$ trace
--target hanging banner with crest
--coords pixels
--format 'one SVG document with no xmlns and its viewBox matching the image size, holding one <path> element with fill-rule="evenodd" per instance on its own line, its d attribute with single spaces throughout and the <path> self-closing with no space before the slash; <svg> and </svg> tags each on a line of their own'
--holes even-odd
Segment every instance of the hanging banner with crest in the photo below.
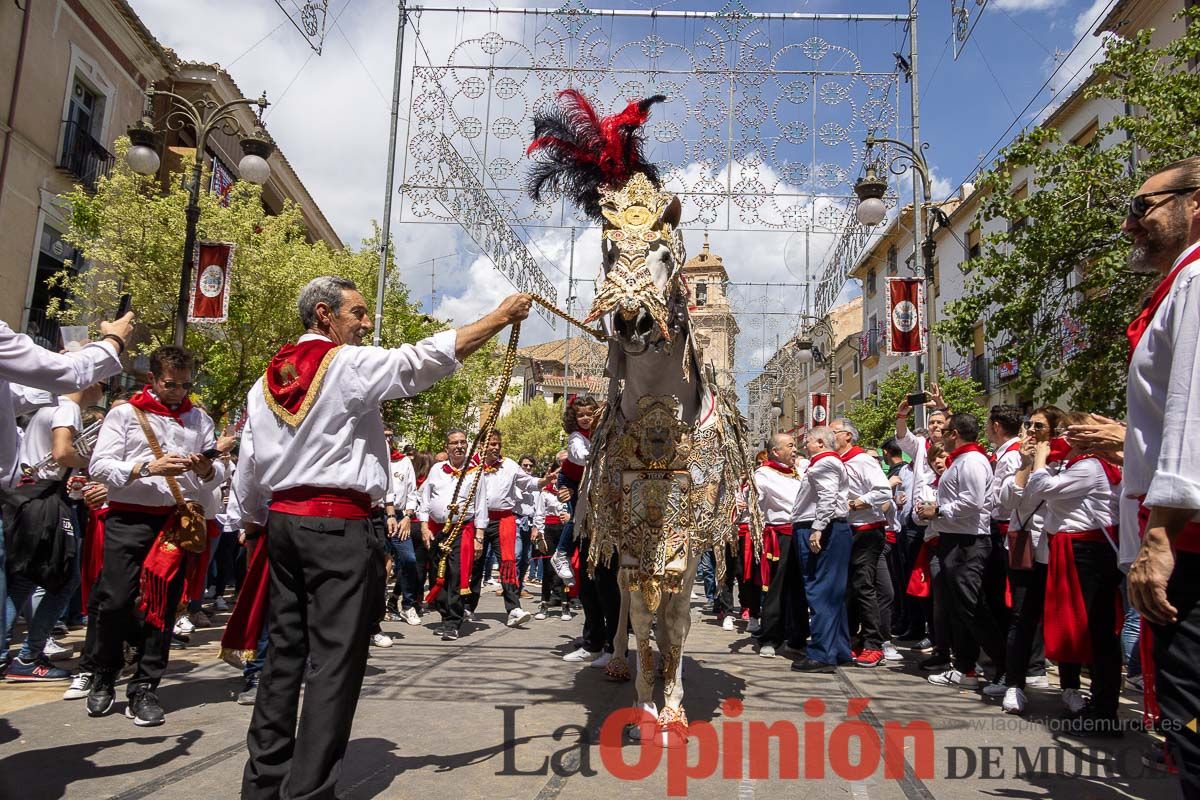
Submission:
<svg viewBox="0 0 1200 800">
<path fill-rule="evenodd" d="M 188 311 L 188 323 L 224 323 L 228 318 L 229 289 L 235 246 L 232 242 L 201 241 L 196 244 L 193 259 L 193 270 Z"/>
<path fill-rule="evenodd" d="M 826 425 L 829 421 L 829 415 L 830 395 L 827 393 L 809 393 L 809 418 L 811 421 L 810 428 Z"/>
<path fill-rule="evenodd" d="M 922 354 L 926 348 L 926 334 L 923 317 L 921 310 L 924 306 L 924 278 L 887 277 L 888 322 L 887 351 L 889 356 Z"/>
</svg>

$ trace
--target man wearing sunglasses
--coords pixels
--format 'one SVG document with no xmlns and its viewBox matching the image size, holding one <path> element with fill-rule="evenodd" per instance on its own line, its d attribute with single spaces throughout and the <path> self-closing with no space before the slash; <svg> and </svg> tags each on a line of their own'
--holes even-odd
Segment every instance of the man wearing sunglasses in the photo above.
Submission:
<svg viewBox="0 0 1200 800">
<path fill-rule="evenodd" d="M 132 629 L 143 642 L 136 672 L 125 690 L 129 701 L 125 714 L 138 726 L 157 726 L 166 719 L 155 692 L 167 665 L 176 609 L 183 592 L 190 557 L 173 545 L 164 550 L 155 544 L 176 509 L 175 486 L 185 501 L 204 502 L 226 477 L 226 462 L 209 458 L 215 450 L 214 423 L 207 413 L 190 402 L 194 368 L 194 357 L 181 347 L 163 346 L 150 355 L 150 382 L 127 403 L 113 408 L 106 416 L 93 451 L 89 474 L 109 489 L 109 512 L 106 518 L 103 565 L 90 602 L 89 615 L 97 614 L 98 625 L 89 625 L 85 650 L 96 669 L 86 704 L 88 715 L 96 717 L 110 713 L 115 700 L 114 682 L 123 664 L 124 642 Z"/>
<path fill-rule="evenodd" d="M 1186 798 L 1200 798 L 1200 735 L 1194 730 L 1195 698 L 1200 695 L 1200 544 L 1200 356 L 1200 194 L 1200 156 L 1170 164 L 1145 181 L 1132 201 L 1122 230 L 1131 240 L 1130 269 L 1164 276 L 1127 330 L 1131 348 L 1127 390 L 1127 429 L 1124 453 L 1124 481 L 1121 511 L 1121 564 L 1129 564 L 1129 598 L 1153 630 L 1153 658 L 1158 702 L 1168 723 L 1164 727 Z M 1140 546 L 1133 533 L 1141 534 Z"/>
</svg>

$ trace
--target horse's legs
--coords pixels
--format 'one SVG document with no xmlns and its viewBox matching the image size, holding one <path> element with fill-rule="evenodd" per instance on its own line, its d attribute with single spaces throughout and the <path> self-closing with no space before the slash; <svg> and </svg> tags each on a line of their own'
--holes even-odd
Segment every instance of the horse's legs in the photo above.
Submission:
<svg viewBox="0 0 1200 800">
<path fill-rule="evenodd" d="M 664 659 L 664 707 L 658 719 L 660 735 L 664 746 L 687 745 L 687 717 L 683 710 L 682 656 L 684 644 L 691 627 L 690 592 L 699 559 L 694 557 L 689 560 L 680 591 L 665 596 L 661 617 L 663 624 L 659 630 L 659 640 Z"/>
<path fill-rule="evenodd" d="M 658 710 L 653 697 L 655 684 L 654 656 L 651 646 L 650 632 L 653 615 L 647 607 L 641 591 L 629 591 L 630 616 L 636 639 L 638 654 L 636 673 L 637 700 L 636 707 L 641 709 L 653 719 L 657 719 Z M 629 730 L 631 738 L 640 739 L 640 729 L 635 726 Z"/>
<path fill-rule="evenodd" d="M 614 650 L 612 658 L 605 670 L 605 674 L 611 680 L 630 681 L 631 675 L 627 659 L 628 651 L 628 637 L 630 606 L 630 593 L 628 583 L 628 571 L 618 568 L 617 580 L 620 593 L 620 615 L 613 642 Z"/>
</svg>

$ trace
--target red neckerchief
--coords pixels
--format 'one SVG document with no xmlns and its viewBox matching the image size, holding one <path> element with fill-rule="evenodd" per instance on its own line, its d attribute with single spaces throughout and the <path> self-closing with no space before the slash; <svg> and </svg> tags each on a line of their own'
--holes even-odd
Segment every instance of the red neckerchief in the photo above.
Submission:
<svg viewBox="0 0 1200 800">
<path fill-rule="evenodd" d="M 425 476 L 421 476 L 417 477 L 416 482 L 416 487 L 419 488 L 425 483 L 428 477 L 427 475 Z"/>
<path fill-rule="evenodd" d="M 397 462 L 403 460 L 406 456 L 402 452 L 397 449 L 392 449 L 390 452 L 389 457 L 392 462 Z"/>
<path fill-rule="evenodd" d="M 764 466 L 791 477 L 797 477 L 797 475 L 794 467 L 788 467 L 788 466 L 770 459 L 768 459 L 761 463 Z"/>
<path fill-rule="evenodd" d="M 968 442 L 953 451 L 948 457 L 946 463 L 946 469 L 948 470 L 952 464 L 959 456 L 969 452 L 976 452 L 987 457 L 987 452 L 976 442 Z"/>
<path fill-rule="evenodd" d="M 1019 438 L 1004 449 L 1000 454 L 1001 456 L 1011 452 L 1016 452 L 1020 450 L 1022 442 Z"/>
<path fill-rule="evenodd" d="M 1087 459 L 1095 459 L 1099 461 L 1111 486 L 1117 486 L 1122 480 L 1122 472 L 1120 468 L 1095 454 L 1088 453 L 1075 456 L 1067 460 L 1063 471 L 1068 469 L 1075 464 Z"/>
<path fill-rule="evenodd" d="M 297 414 L 327 353 L 336 346 L 333 342 L 322 338 L 284 345 L 273 357 L 266 371 L 265 378 L 267 389 L 277 404 L 292 414 Z"/>
<path fill-rule="evenodd" d="M 457 469 L 455 468 L 447 461 L 442 464 L 443 473 L 457 477 L 465 470 L 461 468 Z M 467 471 L 469 471 L 471 467 L 468 465 L 464 465 Z"/>
<path fill-rule="evenodd" d="M 592 429 L 585 430 L 581 428 L 577 428 L 576 432 L 583 436 L 586 439 L 590 441 L 592 437 Z"/>
<path fill-rule="evenodd" d="M 844 464 L 856 456 L 866 452 L 864 449 L 856 445 L 850 447 L 844 454 L 838 454 L 839 458 Z"/>
<path fill-rule="evenodd" d="M 169 408 L 158 399 L 153 393 L 150 386 L 146 385 L 143 389 L 133 395 L 129 400 L 130 404 L 144 412 L 166 417 L 173 419 L 182 426 L 184 425 L 181 416 L 192 409 L 191 399 L 186 396 L 175 410 Z"/>
<path fill-rule="evenodd" d="M 831 450 L 827 450 L 817 454 L 811 458 L 809 465 L 810 468 L 816 464 L 819 461 L 825 458 L 832 457 L 838 457 L 837 453 Z"/>
<path fill-rule="evenodd" d="M 1133 353 L 1145 332 L 1150 325 L 1158 309 L 1165 300 L 1180 272 L 1186 267 L 1200 259 L 1200 247 L 1195 247 L 1187 257 L 1176 266 L 1170 272 L 1158 285 L 1139 313 L 1127 327 L 1126 335 L 1130 343 L 1130 351 L 1129 358 L 1132 359 Z"/>
<path fill-rule="evenodd" d="M 1047 463 L 1058 463 L 1066 460 L 1071 447 L 1065 437 L 1055 437 L 1050 440 L 1050 451 L 1047 459 Z"/>
<path fill-rule="evenodd" d="M 496 472 L 503 464 L 503 455 L 493 464 L 487 464 L 484 462 L 480 461 L 475 465 L 481 467 L 484 474 L 491 474 Z"/>
</svg>

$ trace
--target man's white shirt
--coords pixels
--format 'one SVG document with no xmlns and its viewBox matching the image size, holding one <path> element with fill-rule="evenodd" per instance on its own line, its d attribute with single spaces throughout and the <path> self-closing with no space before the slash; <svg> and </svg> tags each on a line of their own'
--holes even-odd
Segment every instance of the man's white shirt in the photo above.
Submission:
<svg viewBox="0 0 1200 800">
<path fill-rule="evenodd" d="M 415 471 L 409 458 L 403 457 L 398 460 L 389 462 L 389 488 L 385 501 L 392 504 L 398 513 L 410 510 L 415 510 L 417 506 L 416 481 Z"/>
<path fill-rule="evenodd" d="M 504 456 L 493 472 L 482 466 L 477 468 L 482 472 L 476 494 L 476 526 L 480 531 L 488 525 L 488 511 L 510 511 L 514 513 L 526 494 L 539 491 L 541 480 L 525 473 L 515 461 Z"/>
<path fill-rule="evenodd" d="M 1020 443 L 1020 437 L 1013 437 L 996 449 L 996 458 L 993 469 L 993 476 L 991 485 L 992 519 L 1001 522 L 1006 522 L 1010 520 L 1011 508 L 1000 502 L 1001 493 L 1006 482 L 1012 482 L 1022 463 L 1022 457 L 1018 448 L 1009 452 L 1009 448 Z"/>
<path fill-rule="evenodd" d="M 834 518 L 848 518 L 849 483 L 845 467 L 835 453 L 829 451 L 828 455 L 820 454 L 810 462 L 805 472 L 801 487 L 796 499 L 794 515 L 797 522 L 812 522 L 813 531 L 824 531 Z"/>
<path fill-rule="evenodd" d="M 458 481 L 458 475 L 446 472 L 447 461 L 439 461 L 431 467 L 428 477 L 418 491 L 417 517 L 419 521 L 445 524 L 448 513 L 448 506 L 454 495 L 454 491 Z M 465 499 L 470 487 L 473 476 L 469 472 L 464 478 L 460 492 L 460 502 Z"/>
<path fill-rule="evenodd" d="M 289 426 L 276 416 L 264 400 L 262 377 L 251 388 L 247 402 L 247 423 L 243 429 L 238 470 L 231 494 L 230 513 L 246 523 L 263 524 L 273 492 L 300 487 L 351 490 L 367 494 L 374 506 L 383 502 L 388 488 L 389 451 L 379 407 L 383 401 L 412 396 L 457 370 L 455 331 L 443 331 L 418 343 L 389 348 L 366 346 L 343 346 L 331 359 L 315 403 L 298 426 Z M 326 339 L 318 334 L 304 334 L 298 342 Z"/>
<path fill-rule="evenodd" d="M 939 516 L 932 520 L 930 526 L 937 535 L 951 533 L 974 535 L 990 535 L 992 467 L 986 455 L 976 451 L 968 451 L 957 456 L 938 482 L 936 493 Z"/>
<path fill-rule="evenodd" d="M 1032 474 L 1025 489 L 1031 500 L 1044 502 L 1044 526 L 1048 533 L 1068 532 L 1073 533 L 1107 528 L 1117 524 L 1117 511 L 1116 504 L 1118 487 L 1112 486 L 1099 460 L 1095 458 L 1084 458 L 1061 470 L 1040 469 Z"/>
<path fill-rule="evenodd" d="M 797 520 L 793 515 L 797 495 L 801 487 L 801 480 L 796 474 L 786 474 L 770 466 L 762 465 L 755 471 L 755 481 L 758 491 L 759 507 L 765 525 L 789 525 Z"/>
<path fill-rule="evenodd" d="M 886 521 L 885 508 L 892 500 L 892 490 L 890 484 L 877 459 L 868 452 L 862 452 L 843 462 L 848 482 L 848 497 L 869 504 L 866 509 L 849 509 L 848 518 L 852 526 L 868 525 Z"/>
</svg>

